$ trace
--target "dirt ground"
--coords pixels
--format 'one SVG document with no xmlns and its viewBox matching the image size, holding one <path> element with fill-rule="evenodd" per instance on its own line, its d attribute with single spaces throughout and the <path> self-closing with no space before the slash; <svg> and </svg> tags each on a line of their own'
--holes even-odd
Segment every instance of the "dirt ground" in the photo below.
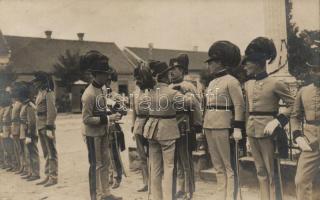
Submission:
<svg viewBox="0 0 320 200">
<path fill-rule="evenodd" d="M 46 199 L 51 200 L 89 200 L 88 169 L 88 162 L 86 146 L 81 135 L 81 115 L 72 114 L 63 114 L 58 116 L 57 123 L 57 145 L 59 160 L 59 183 L 55 186 L 48 188 L 41 186 L 36 186 L 34 182 L 28 182 L 20 178 L 21 177 L 0 169 L 0 200 L 42 200 Z M 123 179 L 120 188 L 111 191 L 117 196 L 121 196 L 126 200 L 143 200 L 147 199 L 147 193 L 139 193 L 135 191 L 142 186 L 142 179 L 140 173 L 129 171 L 128 151 L 123 151 L 122 157 L 128 177 Z M 198 180 L 196 184 L 196 192 L 194 196 L 194 200 L 203 200 L 220 199 L 217 195 L 217 182 Z M 253 187 L 249 188 L 244 185 L 243 190 L 243 199 L 256 200 L 259 196 L 257 187 Z M 126 136 L 126 147 L 134 145 L 130 131 L 131 124 L 131 120 L 125 118 L 123 126 Z M 41 158 L 41 174 L 43 179 L 43 166 L 42 151 L 39 145 L 39 150 Z M 286 199 L 295 199 L 292 197 L 286 196 Z"/>
</svg>

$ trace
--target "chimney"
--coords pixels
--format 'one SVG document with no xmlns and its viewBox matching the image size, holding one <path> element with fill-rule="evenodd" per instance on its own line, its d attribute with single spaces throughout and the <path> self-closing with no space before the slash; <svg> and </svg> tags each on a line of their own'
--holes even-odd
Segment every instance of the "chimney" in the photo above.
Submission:
<svg viewBox="0 0 320 200">
<path fill-rule="evenodd" d="M 193 49 L 191 49 L 195 52 L 199 51 L 198 50 L 198 46 L 193 46 Z"/>
<path fill-rule="evenodd" d="M 149 53 L 148 51 L 149 54 L 149 58 L 150 60 L 153 59 L 153 54 L 152 56 L 153 52 L 152 54 L 153 48 L 153 43 L 149 43 L 148 45 L 148 49 Z"/>
<path fill-rule="evenodd" d="M 47 30 L 43 33 L 45 33 L 47 39 L 51 39 L 52 31 L 48 30 Z"/>
<path fill-rule="evenodd" d="M 84 37 L 84 33 L 77 33 L 77 34 L 79 41 L 83 41 Z"/>
</svg>

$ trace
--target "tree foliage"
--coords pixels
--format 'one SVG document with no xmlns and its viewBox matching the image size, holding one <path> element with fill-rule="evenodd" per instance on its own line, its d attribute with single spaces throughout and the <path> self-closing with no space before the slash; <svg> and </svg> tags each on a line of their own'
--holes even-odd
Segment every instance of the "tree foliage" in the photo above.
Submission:
<svg viewBox="0 0 320 200">
<path fill-rule="evenodd" d="M 299 28 L 293 20 L 292 9 L 292 0 L 286 0 L 287 25 L 288 49 L 288 57 L 289 73 L 293 76 L 300 80 L 307 80 L 309 75 L 308 74 L 308 70 L 306 64 L 307 61 L 310 57 L 311 52 L 314 39 L 315 40 L 319 40 L 320 32 L 319 30 L 304 30 L 299 33 Z"/>
<path fill-rule="evenodd" d="M 13 82 L 17 79 L 17 77 L 16 73 L 11 70 L 11 68 L 7 67 L 4 69 L 0 70 L 0 90 L 5 90 L 6 87 L 11 86 Z"/>
<path fill-rule="evenodd" d="M 88 77 L 86 75 L 85 71 L 80 66 L 80 53 L 78 52 L 74 52 L 74 53 L 69 50 L 66 50 L 65 54 L 58 57 L 58 62 L 54 64 L 54 76 L 58 78 L 59 80 L 59 84 L 60 84 L 65 87 L 70 93 L 73 83 L 79 80 L 87 81 Z"/>
</svg>

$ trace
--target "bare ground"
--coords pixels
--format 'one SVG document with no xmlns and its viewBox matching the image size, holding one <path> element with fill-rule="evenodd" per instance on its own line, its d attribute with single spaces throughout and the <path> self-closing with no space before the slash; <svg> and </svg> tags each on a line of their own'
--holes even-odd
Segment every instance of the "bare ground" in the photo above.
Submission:
<svg viewBox="0 0 320 200">
<path fill-rule="evenodd" d="M 88 162 L 86 145 L 83 141 L 81 134 L 81 115 L 69 114 L 64 115 L 59 115 L 57 121 L 57 146 L 59 157 L 59 183 L 55 186 L 48 188 L 41 186 L 36 186 L 34 182 L 28 182 L 20 178 L 21 177 L 0 169 L 0 200 L 42 200 L 46 199 L 51 200 L 89 200 L 88 169 Z M 142 181 L 140 173 L 129 171 L 128 151 L 122 153 L 122 158 L 128 174 L 127 178 L 123 178 L 120 188 L 112 191 L 112 193 L 118 196 L 122 196 L 126 200 L 147 200 L 147 193 L 139 193 L 135 191 L 141 187 Z M 217 183 L 209 181 L 198 180 L 196 184 L 196 192 L 194 196 L 194 200 L 203 200 L 220 199 L 217 193 Z M 243 199 L 254 200 L 258 199 L 258 192 L 257 187 L 250 187 L 250 188 L 243 186 Z M 126 134 L 126 140 L 127 146 L 133 145 L 132 136 L 130 132 L 131 120 L 122 119 L 125 123 L 122 125 Z M 42 151 L 39 145 L 39 149 L 41 160 L 41 174 L 43 179 L 43 166 Z M 293 199 L 293 197 L 286 196 L 286 199 Z"/>
</svg>

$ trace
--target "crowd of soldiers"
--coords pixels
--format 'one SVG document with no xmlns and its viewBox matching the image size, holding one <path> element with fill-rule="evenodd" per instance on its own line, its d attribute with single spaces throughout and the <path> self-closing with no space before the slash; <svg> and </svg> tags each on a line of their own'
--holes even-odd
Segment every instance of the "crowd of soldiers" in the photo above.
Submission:
<svg viewBox="0 0 320 200">
<path fill-rule="evenodd" d="M 36 72 L 35 79 L 30 82 L 15 82 L 4 91 L 1 91 L 0 106 L 0 120 L 1 124 L 0 137 L 0 160 L 1 168 L 20 176 L 27 181 L 35 181 L 40 179 L 40 167 L 38 147 L 37 145 L 39 139 L 45 160 L 45 179 L 35 184 L 39 185 L 43 185 L 47 188 L 58 183 L 58 161 L 55 138 L 55 120 L 57 114 L 55 104 L 54 87 L 53 82 L 49 75 L 43 72 Z M 37 92 L 36 99 L 34 99 L 35 89 Z"/>
<path fill-rule="evenodd" d="M 239 163 L 231 161 L 238 158 L 239 141 L 247 140 L 246 145 L 253 155 L 260 187 L 260 199 L 279 199 L 283 196 L 277 191 L 275 176 L 275 154 L 279 149 L 277 138 L 286 137 L 283 130 L 291 118 L 294 140 L 301 150 L 295 182 L 298 199 L 312 199 L 312 179 L 316 175 L 320 162 L 319 146 L 320 142 L 320 76 L 319 49 L 313 49 L 311 59 L 306 63 L 309 67 L 312 80 L 311 84 L 300 89 L 295 99 L 287 83 L 267 74 L 267 65 L 273 62 L 277 55 L 276 48 L 272 40 L 264 37 L 259 37 L 252 40 L 245 50 L 244 60 L 241 56 L 239 48 L 234 44 L 228 41 L 217 41 L 210 48 L 208 52 L 207 69 L 210 80 L 203 95 L 199 95 L 195 86 L 184 77 L 188 74 L 189 60 L 187 54 L 180 54 L 166 62 L 153 60 L 141 64 L 134 70 L 134 78 L 139 89 L 131 96 L 130 106 L 133 110 L 132 131 L 135 137 L 138 153 L 141 160 L 141 168 L 143 180 L 143 187 L 137 192 L 147 192 L 148 199 L 158 200 L 183 199 L 192 199 L 195 188 L 194 168 L 192 158 L 192 152 L 196 144 L 195 134 L 203 131 L 206 137 L 208 148 L 215 170 L 221 199 L 235 199 L 242 198 L 239 181 Z M 106 151 L 111 133 L 110 128 L 119 122 L 124 114 L 118 100 L 108 97 L 106 90 L 110 87 L 110 83 L 114 69 L 109 65 L 107 56 L 95 51 L 91 51 L 82 56 L 82 63 L 87 66 L 94 77 L 93 81 L 85 91 L 82 98 L 84 131 L 88 147 L 90 167 L 89 179 L 91 199 L 122 199 L 111 194 L 108 185 L 108 155 Z M 231 70 L 241 65 L 247 73 L 248 79 L 243 85 L 233 76 L 229 74 Z M 279 113 L 279 104 L 281 100 L 287 107 Z M 304 121 L 304 132 L 302 132 L 302 125 Z M 115 108 L 111 113 L 109 108 Z M 100 96 L 107 96 L 101 100 Z"/>
<path fill-rule="evenodd" d="M 128 105 L 133 110 L 131 131 L 135 139 L 140 160 L 143 184 L 137 191 L 147 193 L 148 199 L 157 200 L 184 199 L 191 200 L 196 189 L 192 152 L 196 147 L 196 133 L 204 133 L 208 146 L 208 151 L 216 172 L 219 199 L 242 199 L 239 181 L 239 143 L 245 143 L 253 156 L 260 188 L 260 199 L 282 199 L 281 182 L 277 183 L 275 170 L 280 170 L 274 161 L 281 144 L 277 140 L 282 137 L 286 137 L 285 126 L 291 121 L 293 139 L 301 150 L 295 179 L 297 196 L 299 200 L 312 198 L 312 181 L 319 169 L 320 162 L 320 80 L 319 45 L 312 49 L 310 58 L 306 64 L 310 70 L 311 84 L 301 87 L 295 97 L 286 83 L 267 74 L 267 66 L 275 60 L 277 53 L 273 40 L 263 37 L 257 37 L 249 43 L 242 58 L 239 47 L 228 41 L 218 41 L 212 44 L 208 52 L 207 67 L 207 76 L 209 80 L 203 94 L 185 77 L 188 73 L 189 57 L 185 54 L 179 54 L 166 62 L 154 60 L 140 63 L 134 71 L 137 89 L 130 97 L 130 104 L 120 95 L 111 90 L 111 81 L 117 81 L 116 69 L 109 65 L 109 58 L 97 51 L 92 50 L 81 56 L 80 64 L 92 74 L 92 81 L 85 90 L 82 96 L 82 107 L 83 137 L 88 149 L 90 199 L 97 200 L 123 199 L 111 194 L 110 188 L 119 188 L 123 174 L 127 176 L 119 153 L 125 149 L 123 132 L 121 128 L 121 120 L 128 110 Z M 39 71 L 31 83 L 21 82 L 14 84 L 9 91 L 2 92 L 0 104 L 1 133 L 0 142 L 0 161 L 1 167 L 20 175 L 29 182 L 40 179 L 37 143 L 39 137 L 45 160 L 45 179 L 38 183 L 48 187 L 58 183 L 58 157 L 56 148 L 55 125 L 56 113 L 53 81 L 48 74 Z M 247 73 L 247 81 L 243 84 L 229 72 L 240 65 Z M 32 88 L 36 88 L 38 94 L 34 102 Z M 280 100 L 286 107 L 280 111 L 279 106 Z"/>
</svg>

